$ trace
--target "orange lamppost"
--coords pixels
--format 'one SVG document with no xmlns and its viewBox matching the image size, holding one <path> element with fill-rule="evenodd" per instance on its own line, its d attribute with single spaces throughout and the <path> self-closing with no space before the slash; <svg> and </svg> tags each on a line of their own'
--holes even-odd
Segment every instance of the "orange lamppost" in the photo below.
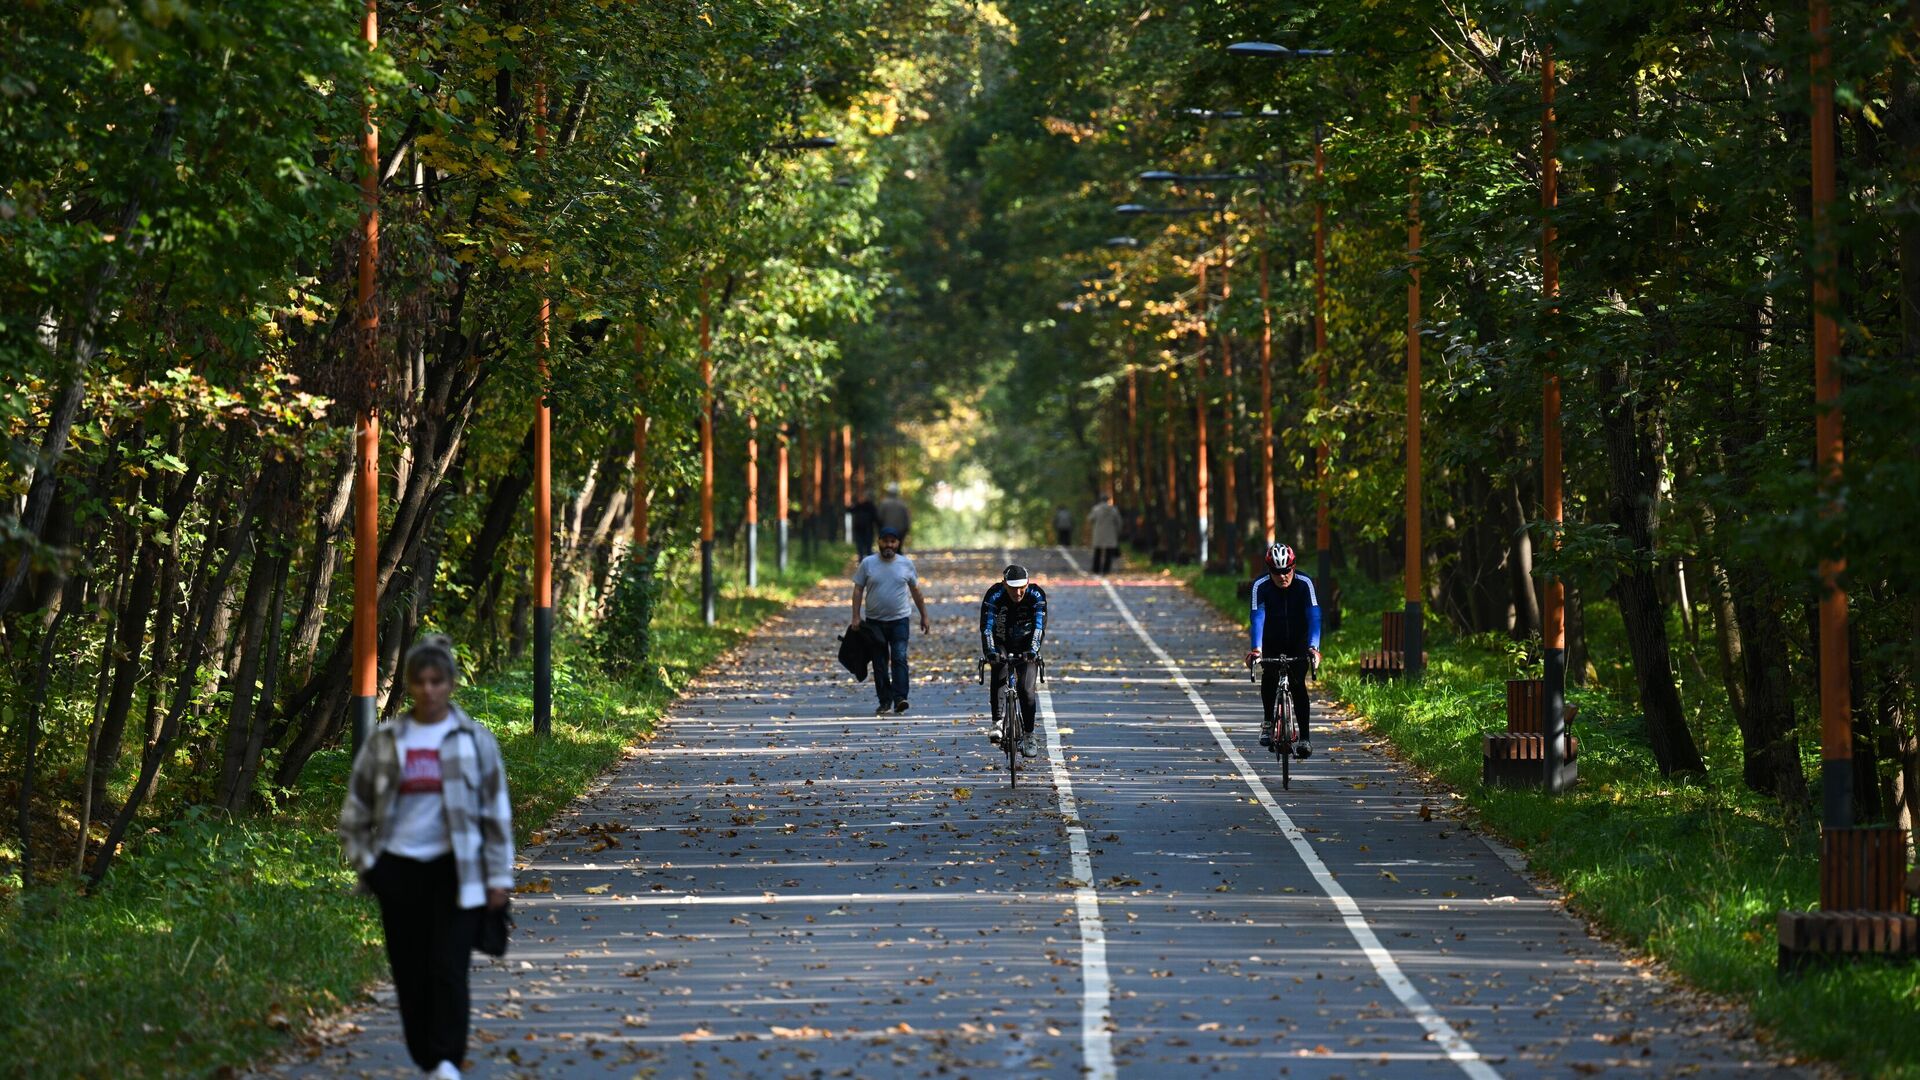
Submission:
<svg viewBox="0 0 1920 1080">
<path fill-rule="evenodd" d="M 1556 574 L 1544 582 L 1542 605 L 1545 785 L 1549 792 L 1561 791 L 1567 749 L 1565 717 L 1566 677 L 1565 586 Z M 1559 273 L 1556 224 L 1552 218 L 1557 207 L 1558 172 L 1556 119 L 1554 109 L 1556 71 L 1550 42 L 1542 50 L 1542 293 L 1548 304 L 1550 331 L 1557 328 Z M 1564 470 L 1562 453 L 1561 382 L 1556 372 L 1548 371 L 1543 386 L 1543 442 L 1542 471 L 1543 513 L 1554 544 L 1557 548 L 1564 519 Z"/>
<path fill-rule="evenodd" d="M 633 444 L 634 456 L 632 502 L 632 544 L 635 558 L 645 560 L 650 542 L 650 501 L 649 450 L 650 418 L 645 410 L 644 329 L 636 317 L 633 338 L 637 366 L 636 387 L 636 402 L 633 424 Z"/>
<path fill-rule="evenodd" d="M 1230 335 L 1225 324 L 1231 293 L 1231 236 L 1223 210 L 1220 216 L 1221 232 L 1219 247 L 1219 300 L 1214 319 L 1215 337 L 1219 346 L 1223 395 L 1222 438 L 1222 484 L 1225 560 L 1229 572 L 1234 572 L 1242 547 L 1238 514 L 1236 448 L 1234 434 L 1234 415 L 1237 405 Z"/>
<path fill-rule="evenodd" d="M 360 184 L 363 200 L 358 261 L 356 340 L 362 372 L 367 381 L 366 397 L 355 423 L 355 534 L 352 642 L 352 749 L 355 755 L 373 731 L 376 722 L 378 686 L 378 561 L 379 550 L 378 469 L 379 422 L 373 398 L 377 386 L 378 340 L 377 272 L 379 229 L 379 180 L 378 129 L 374 121 L 372 87 L 367 88 L 364 102 Z M 375 0 L 365 0 L 362 40 L 370 52 L 378 46 L 378 18 Z"/>
<path fill-rule="evenodd" d="M 1423 582 L 1421 523 L 1421 314 L 1421 229 L 1419 177 L 1417 163 L 1409 174 L 1408 247 L 1410 274 L 1407 296 L 1406 367 L 1407 404 L 1406 415 L 1405 540 L 1405 623 L 1403 679 L 1413 682 L 1421 677 L 1423 664 L 1422 604 Z M 1416 137 L 1420 129 L 1419 94 L 1409 97 L 1409 129 Z"/>
<path fill-rule="evenodd" d="M 750 589 L 758 585 L 758 503 L 759 469 L 757 423 L 757 416 L 749 413 L 748 426 L 745 489 L 745 513 L 747 584 Z"/>
<path fill-rule="evenodd" d="M 1316 386 L 1322 413 L 1327 409 L 1330 386 L 1330 356 L 1327 350 L 1326 299 L 1326 204 L 1324 194 L 1324 147 L 1320 130 L 1316 126 L 1313 157 L 1315 186 L 1314 283 L 1314 346 L 1317 365 Z M 1329 473 L 1330 445 L 1323 434 L 1316 448 L 1316 567 L 1321 588 L 1330 592 L 1332 575 Z M 1327 424 L 1323 417 L 1323 433 Z"/>
<path fill-rule="evenodd" d="M 1844 452 L 1841 375 L 1836 363 L 1838 348 L 1836 258 L 1831 209 L 1835 191 L 1835 128 L 1828 0 L 1812 0 L 1810 6 L 1811 52 L 1811 101 L 1814 351 L 1816 422 L 1816 459 L 1826 516 L 1838 514 Z M 1819 607 L 1819 692 L 1822 744 L 1823 827 L 1830 830 L 1852 827 L 1853 782 L 1848 594 L 1839 580 L 1845 569 L 1844 557 L 1824 555 L 1818 564 L 1822 586 Z"/>
<path fill-rule="evenodd" d="M 700 504 L 700 549 L 702 569 L 702 617 L 705 625 L 713 626 L 717 619 L 714 568 L 714 487 L 715 469 L 713 376 L 711 350 L 711 325 L 706 285 L 702 283 L 698 293 L 699 369 L 702 391 L 700 426 L 702 477 Z"/>
<path fill-rule="evenodd" d="M 1198 546 L 1198 563 L 1204 569 L 1210 562 L 1210 483 L 1208 433 L 1208 385 L 1209 369 L 1203 324 L 1200 336 L 1202 348 L 1197 352 L 1195 391 L 1195 436 L 1196 440 L 1195 469 Z M 1207 280 L 1207 262 L 1204 254 L 1195 259 L 1196 285 L 1196 306 L 1203 321 L 1210 301 Z"/>
<path fill-rule="evenodd" d="M 852 495 L 853 491 L 853 441 L 851 424 L 843 424 L 839 431 L 839 445 L 841 472 L 840 500 L 842 508 L 843 529 L 842 540 L 847 543 L 853 543 Z"/>
<path fill-rule="evenodd" d="M 543 294 L 538 303 L 536 340 L 539 359 L 540 388 L 535 421 L 534 506 L 534 603 L 533 612 L 534 650 L 533 727 L 535 735 L 550 736 L 552 717 L 552 649 L 554 624 L 552 556 L 551 409 L 550 387 L 551 299 Z M 536 161 L 544 161 L 547 155 L 546 95 L 543 83 L 537 85 L 534 103 Z M 543 266 L 543 272 L 550 272 L 550 264 Z"/>
<path fill-rule="evenodd" d="M 790 426 L 783 422 L 780 426 L 776 441 L 776 568 L 781 573 L 785 573 L 789 566 L 789 501 L 790 465 L 789 458 Z"/>
</svg>

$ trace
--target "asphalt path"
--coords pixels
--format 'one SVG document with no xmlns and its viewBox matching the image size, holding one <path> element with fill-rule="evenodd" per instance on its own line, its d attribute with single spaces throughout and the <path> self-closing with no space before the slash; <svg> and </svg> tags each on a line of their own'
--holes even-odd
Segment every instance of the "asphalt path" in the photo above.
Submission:
<svg viewBox="0 0 1920 1080">
<path fill-rule="evenodd" d="M 1048 549 L 915 554 L 934 617 L 934 634 L 914 637 L 912 710 L 876 717 L 870 684 L 854 684 L 832 661 L 850 590 L 830 581 L 774 621 L 687 691 L 659 732 L 522 852 L 519 927 L 505 961 L 476 958 L 470 1076 L 811 1077 L 1057 1075 L 1435 1076 L 1800 1075 L 1753 1040 L 1741 1016 L 1672 985 L 1592 935 L 1526 873 L 1518 855 L 1478 836 L 1446 793 L 1426 786 L 1317 695 L 1313 754 L 1281 789 L 1276 761 L 1257 746 L 1258 694 L 1238 665 L 1245 635 L 1167 576 L 1085 574 L 1084 554 Z M 1043 750 L 1010 788 L 1003 756 L 986 741 L 986 690 L 975 683 L 978 598 L 1008 558 L 1024 560 L 1051 597 Z M 410 1076 L 388 990 L 264 1073 L 306 1076 Z"/>
</svg>

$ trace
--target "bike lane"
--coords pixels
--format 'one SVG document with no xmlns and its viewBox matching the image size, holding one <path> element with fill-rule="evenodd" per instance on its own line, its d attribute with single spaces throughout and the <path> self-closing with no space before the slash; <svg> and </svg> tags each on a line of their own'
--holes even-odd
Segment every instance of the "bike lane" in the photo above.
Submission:
<svg viewBox="0 0 1920 1080">
<path fill-rule="evenodd" d="M 1075 1076 L 1086 1059 L 1081 938 L 1087 924 L 1071 878 L 1072 859 L 1046 757 L 1029 760 L 1018 789 L 1008 788 L 1002 756 L 985 741 L 984 690 L 973 683 L 978 598 L 996 555 L 988 553 L 916 556 L 936 625 L 932 637 L 914 634 L 912 711 L 875 717 L 872 683 L 853 684 L 831 661 L 846 618 L 848 586 L 831 581 L 790 609 L 688 690 L 655 740 L 632 755 L 522 852 L 516 930 L 505 961 L 476 963 L 469 1076 L 791 1076 L 978 1075 L 1046 1070 Z M 410 1076 L 388 989 L 331 1037 L 268 1071 L 303 1076 Z"/>
<path fill-rule="evenodd" d="M 1025 553 L 1053 600 L 1056 645 L 1082 658 L 1054 682 L 1084 818 L 1099 842 L 1092 859 L 1096 876 L 1114 885 L 1106 894 L 1118 1062 L 1123 1073 L 1192 1070 L 1308 1076 L 1516 1076 L 1635 1072 L 1651 1075 L 1795 1075 L 1744 1033 L 1741 1017 L 1659 979 L 1596 938 L 1456 816 L 1453 799 L 1422 785 L 1357 725 L 1332 715 L 1317 692 L 1313 759 L 1295 764 L 1291 791 L 1280 789 L 1278 762 L 1258 745 L 1259 694 L 1239 664 L 1245 635 L 1168 577 L 1120 574 L 1106 582 L 1080 575 L 1080 562 L 1056 550 Z"/>
</svg>

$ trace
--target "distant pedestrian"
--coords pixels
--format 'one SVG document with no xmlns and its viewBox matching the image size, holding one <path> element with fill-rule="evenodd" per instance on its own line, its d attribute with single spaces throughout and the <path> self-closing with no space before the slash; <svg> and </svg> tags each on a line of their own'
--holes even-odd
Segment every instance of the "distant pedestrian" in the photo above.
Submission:
<svg viewBox="0 0 1920 1080">
<path fill-rule="evenodd" d="M 1056 535 L 1057 546 L 1065 547 L 1071 545 L 1074 523 L 1073 513 L 1065 506 L 1060 504 L 1057 508 L 1053 518 L 1053 524 Z"/>
<path fill-rule="evenodd" d="M 873 553 L 875 536 L 878 523 L 878 510 L 870 497 L 863 491 L 859 497 L 849 508 L 852 521 L 853 537 L 859 557 L 863 559 Z"/>
<path fill-rule="evenodd" d="M 1103 494 L 1100 500 L 1090 511 L 1088 517 L 1092 554 L 1093 572 L 1097 574 L 1111 573 L 1119 552 L 1122 517 L 1109 494 Z"/>
<path fill-rule="evenodd" d="M 469 1018 L 469 968 L 485 909 L 504 909 L 513 883 L 511 807 L 501 753 L 494 736 L 451 701 L 458 670 L 450 638 L 428 634 L 406 651 L 402 669 L 413 708 L 374 731 L 354 760 L 338 828 L 348 860 L 359 875 L 361 889 L 377 899 L 409 1057 L 434 1080 L 458 1080 L 467 1049 Z"/>
<path fill-rule="evenodd" d="M 891 528 L 897 533 L 901 548 L 905 547 L 910 535 L 911 513 L 909 506 L 900 496 L 900 486 L 897 482 L 887 486 L 887 497 L 877 505 L 877 521 L 882 529 Z"/>
<path fill-rule="evenodd" d="M 852 626 L 856 631 L 868 623 L 886 645 L 887 656 L 874 662 L 874 682 L 878 698 L 878 714 L 909 710 L 909 670 L 908 659 L 909 623 L 915 607 L 919 611 L 921 633 L 930 633 L 930 621 L 912 560 L 900 553 L 900 536 L 891 526 L 881 526 L 877 553 L 861 560 L 853 576 Z"/>
</svg>

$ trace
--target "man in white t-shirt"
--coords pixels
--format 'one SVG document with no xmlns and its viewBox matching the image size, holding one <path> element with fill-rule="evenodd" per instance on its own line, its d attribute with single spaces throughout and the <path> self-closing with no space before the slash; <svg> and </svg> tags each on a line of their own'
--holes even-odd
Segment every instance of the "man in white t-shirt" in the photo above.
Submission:
<svg viewBox="0 0 1920 1080">
<path fill-rule="evenodd" d="M 885 642 L 889 658 L 873 663 L 874 680 L 879 702 L 877 714 L 908 711 L 909 682 L 908 651 L 910 619 L 917 606 L 922 633 L 930 633 L 930 621 L 912 560 L 900 553 L 901 535 L 897 530 L 885 526 L 879 532 L 877 552 L 862 559 L 853 575 L 852 626 L 856 632 L 869 623 L 876 637 Z"/>
</svg>

